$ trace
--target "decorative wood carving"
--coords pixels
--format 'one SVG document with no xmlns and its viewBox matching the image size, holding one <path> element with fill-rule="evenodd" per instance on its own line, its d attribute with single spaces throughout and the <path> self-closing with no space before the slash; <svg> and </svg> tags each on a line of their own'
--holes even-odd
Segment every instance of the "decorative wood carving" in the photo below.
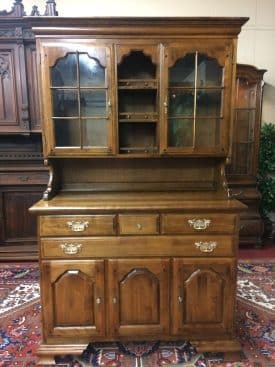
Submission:
<svg viewBox="0 0 275 367">
<path fill-rule="evenodd" d="M 7 78 L 9 78 L 10 74 L 9 69 L 8 57 L 7 59 L 5 56 L 0 56 L 0 76 L 2 79 Z"/>
<path fill-rule="evenodd" d="M 14 4 L 11 11 L 9 12 L 5 11 L 7 10 L 0 11 L 0 16 L 13 17 L 23 17 L 25 14 L 24 9 L 24 5 L 22 4 L 22 0 L 15 0 Z"/>
<path fill-rule="evenodd" d="M 48 0 L 46 3 L 46 7 L 45 14 L 43 15 L 48 16 L 57 16 L 58 14 L 58 13 L 56 9 L 56 4 L 54 0 Z"/>
</svg>

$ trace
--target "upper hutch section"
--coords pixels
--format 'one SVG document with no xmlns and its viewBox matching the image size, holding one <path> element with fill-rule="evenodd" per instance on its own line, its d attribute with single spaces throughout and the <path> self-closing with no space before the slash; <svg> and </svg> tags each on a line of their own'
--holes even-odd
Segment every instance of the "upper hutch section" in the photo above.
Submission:
<svg viewBox="0 0 275 367">
<path fill-rule="evenodd" d="M 70 18 L 46 19 L 40 18 L 35 27 L 40 63 L 40 83 L 44 138 L 44 154 L 50 157 L 112 156 L 121 157 L 156 157 L 174 155 L 225 157 L 230 153 L 230 141 L 232 122 L 232 106 L 234 90 L 236 59 L 236 38 L 247 18 Z"/>
</svg>

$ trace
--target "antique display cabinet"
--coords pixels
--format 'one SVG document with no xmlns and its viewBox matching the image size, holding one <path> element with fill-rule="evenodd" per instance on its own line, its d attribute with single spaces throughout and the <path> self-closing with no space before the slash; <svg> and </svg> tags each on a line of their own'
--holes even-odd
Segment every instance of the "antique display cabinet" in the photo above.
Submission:
<svg viewBox="0 0 275 367">
<path fill-rule="evenodd" d="M 237 64 L 235 98 L 233 135 L 232 156 L 231 164 L 227 168 L 227 173 L 228 183 L 232 196 L 238 199 L 247 205 L 247 210 L 241 213 L 240 238 L 240 245 L 249 245 L 260 246 L 262 241 L 263 227 L 263 222 L 259 210 L 261 195 L 257 188 L 257 179 L 259 152 L 259 141 L 261 122 L 261 112 L 263 85 L 263 76 L 266 70 L 257 68 L 251 65 Z"/>
<path fill-rule="evenodd" d="M 81 353 L 89 341 L 173 339 L 188 339 L 201 351 L 224 351 L 229 359 L 241 349 L 234 335 L 234 314 L 239 223 L 239 212 L 246 207 L 230 197 L 225 174 L 225 163 L 231 152 L 232 105 L 234 98 L 237 36 L 246 18 L 61 18 L 48 20 L 35 29 L 39 63 L 44 155 L 50 170 L 50 181 L 42 199 L 30 209 L 38 218 L 43 318 L 43 341 L 38 352 L 44 363 L 50 363 L 55 354 Z"/>
<path fill-rule="evenodd" d="M 26 21 L 24 6 L 22 0 L 15 0 L 11 11 L 0 10 L 0 260 L 27 260 L 38 259 L 38 250 L 36 232 L 36 218 L 29 214 L 28 208 L 40 198 L 48 183 L 48 170 L 43 164 L 38 85 L 37 72 L 35 36 L 31 29 L 31 24 Z M 56 12 L 53 1 L 49 0 L 45 4 L 45 14 L 55 16 Z M 37 7 L 33 7 L 32 14 L 38 14 Z"/>
</svg>

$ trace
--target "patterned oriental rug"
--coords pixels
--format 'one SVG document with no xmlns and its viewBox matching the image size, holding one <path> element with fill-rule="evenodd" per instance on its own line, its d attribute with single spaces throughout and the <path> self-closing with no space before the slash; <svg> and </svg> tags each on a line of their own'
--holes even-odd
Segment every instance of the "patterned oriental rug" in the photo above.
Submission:
<svg viewBox="0 0 275 367">
<path fill-rule="evenodd" d="M 223 362 L 223 354 L 204 353 L 199 355 L 188 341 L 169 342 L 164 343 L 159 341 L 132 343 L 94 343 L 89 345 L 80 357 L 68 356 L 57 358 L 54 366 L 65 367 L 89 367 L 93 366 L 134 367 L 184 367 L 275 367 L 275 290 L 274 285 L 275 263 L 258 263 L 240 262 L 238 268 L 238 284 L 236 329 L 238 337 L 242 344 L 244 353 L 241 361 L 232 363 Z M 38 265 L 34 263 L 26 263 L 24 264 L 0 264 L 0 367 L 32 367 L 39 366 L 36 353 L 41 337 L 39 291 L 39 274 Z"/>
</svg>

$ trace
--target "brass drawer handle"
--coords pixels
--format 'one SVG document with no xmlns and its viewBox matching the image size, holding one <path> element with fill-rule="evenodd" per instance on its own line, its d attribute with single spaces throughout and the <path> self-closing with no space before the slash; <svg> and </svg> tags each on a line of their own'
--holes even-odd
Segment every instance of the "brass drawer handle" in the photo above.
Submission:
<svg viewBox="0 0 275 367">
<path fill-rule="evenodd" d="M 98 297 L 96 299 L 96 304 L 101 304 L 101 299 L 102 298 Z"/>
<path fill-rule="evenodd" d="M 82 245 L 83 244 L 73 243 L 63 243 L 65 244 L 60 244 L 60 248 L 61 248 L 64 254 L 73 255 L 77 254 L 81 251 Z"/>
<path fill-rule="evenodd" d="M 139 222 L 137 225 L 137 229 L 140 230 L 144 229 L 143 228 L 143 227 Z"/>
<path fill-rule="evenodd" d="M 207 242 L 199 241 L 200 242 L 195 242 L 195 246 L 202 252 L 208 253 L 213 251 L 217 246 L 217 242 L 211 241 Z"/>
<path fill-rule="evenodd" d="M 85 231 L 88 227 L 89 226 L 89 222 L 87 221 L 70 221 L 66 223 L 68 224 L 67 225 L 72 231 L 77 232 L 81 232 Z"/>
<path fill-rule="evenodd" d="M 211 221 L 210 219 L 189 219 L 188 221 L 189 225 L 195 229 L 196 230 L 205 230 L 210 225 Z"/>
</svg>

